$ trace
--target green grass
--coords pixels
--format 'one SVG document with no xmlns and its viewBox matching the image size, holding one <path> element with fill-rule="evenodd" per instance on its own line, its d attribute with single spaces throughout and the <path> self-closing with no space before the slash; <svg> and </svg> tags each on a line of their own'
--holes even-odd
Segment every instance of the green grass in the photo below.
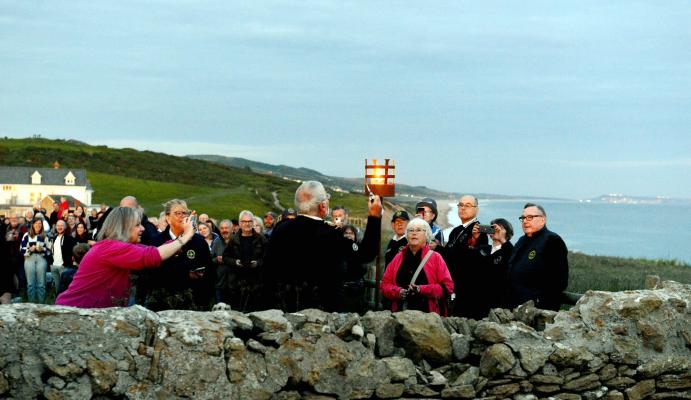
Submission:
<svg viewBox="0 0 691 400">
<path fill-rule="evenodd" d="M 657 275 L 663 280 L 671 280 L 691 285 L 691 266 L 679 262 L 675 260 L 657 260 L 626 258 L 603 256 L 594 256 L 570 252 L 568 256 L 570 270 L 568 291 L 582 293 L 588 290 L 622 291 L 627 290 L 643 289 L 645 277 L 649 275 Z"/>
</svg>

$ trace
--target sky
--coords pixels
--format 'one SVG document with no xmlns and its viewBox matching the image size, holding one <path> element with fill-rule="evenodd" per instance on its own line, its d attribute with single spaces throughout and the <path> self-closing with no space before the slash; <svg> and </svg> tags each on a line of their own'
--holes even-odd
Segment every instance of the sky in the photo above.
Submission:
<svg viewBox="0 0 691 400">
<path fill-rule="evenodd" d="M 173 154 L 216 154 L 313 169 L 332 176 L 363 177 L 365 159 L 395 159 L 398 182 L 456 192 L 528 195 L 583 199 L 609 193 L 691 199 L 691 8 L 687 1 L 427 1 L 90 1 L 0 1 L 0 136 L 75 139 L 94 144 L 152 150 Z"/>
</svg>

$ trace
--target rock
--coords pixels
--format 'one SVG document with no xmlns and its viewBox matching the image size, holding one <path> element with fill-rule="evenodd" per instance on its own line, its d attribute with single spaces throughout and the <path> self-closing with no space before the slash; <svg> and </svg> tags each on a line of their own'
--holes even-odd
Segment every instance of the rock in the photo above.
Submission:
<svg viewBox="0 0 691 400">
<path fill-rule="evenodd" d="M 629 389 L 625 391 L 626 395 L 629 400 L 639 400 L 651 395 L 655 392 L 655 381 L 651 379 L 649 380 L 641 381 Z"/>
<path fill-rule="evenodd" d="M 409 359 L 398 357 L 389 357 L 381 359 L 386 366 L 390 377 L 392 382 L 402 382 L 416 374 L 415 367 L 412 361 Z"/>
<path fill-rule="evenodd" d="M 624 394 L 616 390 L 612 390 L 611 392 L 610 390 L 604 398 L 607 400 L 625 400 Z"/>
<path fill-rule="evenodd" d="M 538 397 L 532 394 L 516 394 L 513 399 L 516 400 L 538 400 Z"/>
<path fill-rule="evenodd" d="M 396 384 L 383 384 L 378 387 L 375 391 L 376 397 L 383 399 L 387 399 L 400 398 L 403 394 L 405 387 L 402 383 L 398 383 Z"/>
<path fill-rule="evenodd" d="M 655 275 L 647 275 L 645 279 L 644 284 L 644 288 L 647 289 L 651 290 L 653 289 L 657 289 L 661 281 L 660 277 Z"/>
<path fill-rule="evenodd" d="M 545 375 L 537 374 L 530 377 L 530 382 L 537 385 L 540 384 L 562 385 L 564 383 L 564 379 L 560 376 Z"/>
<path fill-rule="evenodd" d="M 444 364 L 451 361 L 452 353 L 451 339 L 449 334 L 443 326 L 441 317 L 435 313 L 425 313 L 415 310 L 410 310 L 394 314 L 394 317 L 400 325 L 400 331 L 398 337 L 401 341 L 407 356 L 415 361 L 425 360 L 437 364 Z"/>
<path fill-rule="evenodd" d="M 618 377 L 611 379 L 605 383 L 606 386 L 612 388 L 623 390 L 631 386 L 637 382 L 633 379 L 628 377 Z"/>
<path fill-rule="evenodd" d="M 285 317 L 283 312 L 279 310 L 273 309 L 271 310 L 259 311 L 248 314 L 248 316 L 253 323 L 255 328 L 262 332 L 287 332 L 291 330 L 290 324 Z"/>
<path fill-rule="evenodd" d="M 474 386 L 477 382 L 480 376 L 480 371 L 478 367 L 471 366 L 467 370 L 457 377 L 457 378 L 452 384 L 452 386 L 460 386 L 469 385 Z"/>
<path fill-rule="evenodd" d="M 529 393 L 533 391 L 534 385 L 530 382 L 526 380 L 524 380 L 519 383 L 521 393 Z"/>
<path fill-rule="evenodd" d="M 611 364 L 608 364 L 602 368 L 598 373 L 599 380 L 602 381 L 607 381 L 614 378 L 617 374 L 617 370 L 615 366 Z"/>
<path fill-rule="evenodd" d="M 503 344 L 495 344 L 491 346 L 484 352 L 480 361 L 480 367 L 479 367 L 481 375 L 488 377 L 493 377 L 511 370 L 516 361 L 514 356 L 510 348 Z"/>
<path fill-rule="evenodd" d="M 671 392 L 657 393 L 650 396 L 649 399 L 654 400 L 672 399 L 677 400 L 691 399 L 691 392 L 687 391 L 682 392 Z"/>
<path fill-rule="evenodd" d="M 459 361 L 464 360 L 470 353 L 470 345 L 472 341 L 471 337 L 461 334 L 455 333 L 451 333 L 451 340 L 454 358 Z"/>
<path fill-rule="evenodd" d="M 375 335 L 371 333 L 367 333 L 363 341 L 363 343 L 366 347 L 370 351 L 374 352 L 377 341 Z"/>
<path fill-rule="evenodd" d="M 691 358 L 687 357 L 671 357 L 666 359 L 653 361 L 640 365 L 636 370 L 638 374 L 646 378 L 653 378 L 663 374 L 676 373 L 687 371 L 691 368 Z"/>
<path fill-rule="evenodd" d="M 491 309 L 488 315 L 488 320 L 492 322 L 503 324 L 508 323 L 514 319 L 514 315 L 510 310 L 506 309 L 499 308 Z"/>
<path fill-rule="evenodd" d="M 581 400 L 581 396 L 576 394 L 570 393 L 561 393 L 554 396 L 555 399 L 564 400 Z"/>
<path fill-rule="evenodd" d="M 58 389 L 58 390 L 62 389 L 66 386 L 66 382 L 63 380 L 57 377 L 53 376 L 48 379 L 47 383 L 54 388 Z M 4 379 L 0 373 L 0 382 L 3 378 Z"/>
<path fill-rule="evenodd" d="M 98 360 L 94 358 L 87 359 L 87 370 L 93 381 L 93 388 L 95 393 L 102 394 L 109 392 L 112 387 L 114 386 L 117 381 L 116 368 L 116 364 L 114 360 Z"/>
<path fill-rule="evenodd" d="M 572 347 L 557 343 L 554 348 L 554 352 L 549 357 L 549 361 L 554 364 L 562 367 L 585 368 L 589 362 L 593 361 L 595 358 L 593 354 L 583 347 Z"/>
<path fill-rule="evenodd" d="M 656 384 L 658 389 L 671 390 L 691 389 L 691 373 L 687 373 L 682 375 L 664 375 L 659 377 Z"/>
<path fill-rule="evenodd" d="M 377 355 L 381 357 L 387 357 L 393 355 L 394 351 L 394 339 L 396 336 L 398 324 L 392 316 L 391 311 L 368 311 L 360 320 L 365 332 L 371 333 L 376 336 L 376 345 L 375 347 Z"/>
<path fill-rule="evenodd" d="M 508 397 L 520 391 L 520 385 L 516 383 L 501 385 L 492 387 L 487 390 L 487 394 L 491 396 L 497 396 L 501 398 Z"/>
<path fill-rule="evenodd" d="M 48 386 L 45 389 L 43 394 L 47 400 L 52 400 L 85 399 L 90 399 L 93 394 L 90 380 L 88 376 L 82 375 L 74 381 L 67 384 L 65 388 L 61 390 Z"/>
<path fill-rule="evenodd" d="M 561 390 L 560 386 L 558 385 L 535 385 L 534 388 L 538 393 L 543 394 L 549 394 L 557 392 Z"/>
<path fill-rule="evenodd" d="M 341 338 L 346 338 L 351 336 L 354 327 L 359 323 L 359 319 L 358 314 L 352 313 L 346 315 L 346 319 L 340 324 L 336 328 L 335 334 Z"/>
<path fill-rule="evenodd" d="M 607 394 L 609 389 L 606 387 L 601 387 L 597 389 L 592 391 L 587 391 L 581 394 L 581 397 L 586 400 L 594 400 L 604 398 Z"/>
<path fill-rule="evenodd" d="M 443 389 L 441 393 L 441 398 L 452 398 L 471 399 L 475 397 L 476 393 L 472 385 L 463 385 L 459 386 L 454 386 Z"/>
<path fill-rule="evenodd" d="M 430 375 L 429 384 L 432 388 L 438 389 L 447 385 L 448 381 L 444 375 L 437 371 L 430 371 Z"/>
<path fill-rule="evenodd" d="M 359 324 L 357 324 L 353 326 L 351 330 L 351 334 L 355 340 L 361 340 L 364 336 L 364 328 Z"/>
<path fill-rule="evenodd" d="M 428 398 L 433 397 L 439 397 L 440 393 L 424 385 L 418 384 L 413 384 L 406 388 L 404 392 L 405 396 L 424 397 Z"/>
<path fill-rule="evenodd" d="M 506 331 L 507 328 L 499 323 L 482 321 L 477 324 L 474 334 L 474 336 L 480 340 L 490 343 L 503 343 L 507 341 L 509 335 Z"/>
<path fill-rule="evenodd" d="M 597 388 L 601 386 L 599 380 L 598 374 L 589 374 L 567 382 L 563 385 L 563 389 L 569 391 L 575 391 L 580 392 L 588 390 Z"/>
</svg>

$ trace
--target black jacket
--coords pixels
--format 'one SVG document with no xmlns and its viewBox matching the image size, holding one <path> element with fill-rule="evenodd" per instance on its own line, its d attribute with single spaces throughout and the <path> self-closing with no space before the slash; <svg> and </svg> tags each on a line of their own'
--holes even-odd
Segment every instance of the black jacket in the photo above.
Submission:
<svg viewBox="0 0 691 400">
<path fill-rule="evenodd" d="M 393 238 L 388 242 L 387 247 L 385 251 L 385 263 L 384 270 L 390 264 L 393 259 L 399 252 L 403 250 L 408 243 L 407 238 L 404 233 L 404 236 L 398 240 L 394 240 Z"/>
<path fill-rule="evenodd" d="M 443 256 L 454 282 L 454 288 L 456 299 L 452 309 L 451 315 L 478 319 L 484 317 L 483 313 L 486 306 L 476 300 L 484 295 L 481 283 L 485 279 L 483 269 L 484 261 L 482 256 L 476 249 L 488 244 L 489 240 L 486 234 L 481 234 L 474 246 L 469 247 L 469 241 L 472 237 L 473 227 L 480 222 L 476 221 L 464 228 L 462 224 L 451 231 L 447 244 L 443 247 L 437 247 L 437 251 Z"/>
<path fill-rule="evenodd" d="M 380 238 L 381 218 L 369 217 L 363 240 L 359 245 L 344 237 L 341 230 L 323 221 L 300 215 L 295 219 L 278 224 L 274 229 L 270 240 L 266 260 L 267 297 L 275 298 L 273 306 L 291 312 L 309 308 L 318 308 L 328 311 L 336 311 L 342 308 L 340 295 L 348 263 L 363 263 L 371 261 L 377 254 Z"/>
<path fill-rule="evenodd" d="M 61 243 L 58 242 L 58 238 L 56 237 L 53 243 L 53 249 L 52 251 L 54 259 L 55 249 L 56 246 L 60 246 L 63 260 L 63 266 L 68 267 L 73 264 L 72 257 L 73 253 L 73 249 L 77 242 L 75 238 L 68 234 L 63 234 L 62 237 Z"/>
<path fill-rule="evenodd" d="M 568 285 L 568 275 L 569 271 L 566 245 L 560 236 L 545 227 L 530 237 L 523 235 L 517 242 L 509 262 L 509 280 L 511 292 L 510 306 L 515 307 L 529 300 L 534 300 L 539 309 L 560 310 L 562 293 Z"/>
</svg>

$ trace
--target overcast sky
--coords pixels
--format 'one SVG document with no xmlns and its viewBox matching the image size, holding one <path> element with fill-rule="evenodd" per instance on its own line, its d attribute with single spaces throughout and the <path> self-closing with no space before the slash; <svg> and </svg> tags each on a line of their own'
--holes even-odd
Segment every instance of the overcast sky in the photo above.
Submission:
<svg viewBox="0 0 691 400">
<path fill-rule="evenodd" d="M 0 1 L 0 135 L 13 137 L 42 136 L 179 154 L 212 153 L 313 169 L 336 176 L 361 177 L 365 158 L 394 158 L 399 181 L 450 191 L 585 198 L 607 193 L 691 198 L 691 4 L 687 1 L 516 1 L 382 2 L 311 1 L 287 2 L 245 1 Z"/>
</svg>

